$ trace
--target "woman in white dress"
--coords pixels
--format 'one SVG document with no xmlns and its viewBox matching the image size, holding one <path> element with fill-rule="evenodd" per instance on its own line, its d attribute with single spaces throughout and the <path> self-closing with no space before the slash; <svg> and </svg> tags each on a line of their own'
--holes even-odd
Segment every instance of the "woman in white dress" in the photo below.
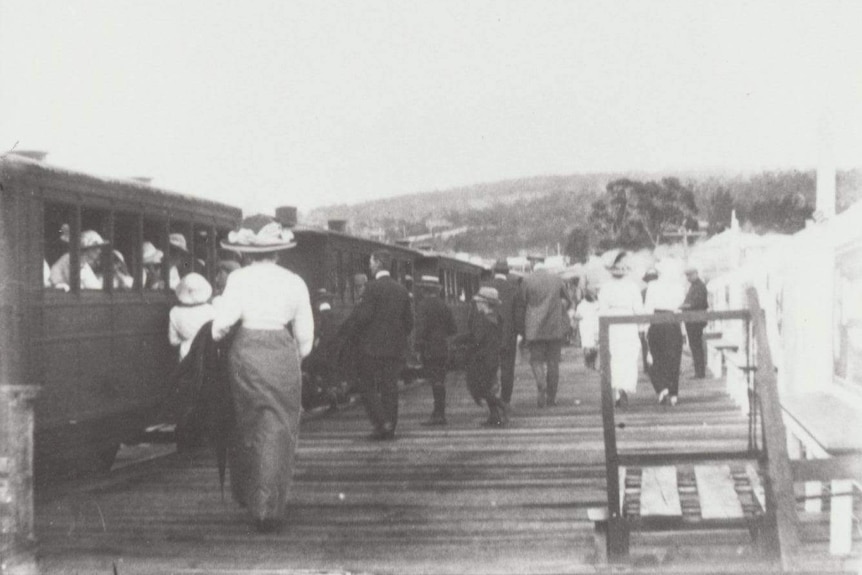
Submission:
<svg viewBox="0 0 862 575">
<path fill-rule="evenodd" d="M 616 405 L 622 407 L 626 405 L 628 400 L 627 393 L 634 393 L 637 387 L 639 355 L 641 351 L 638 324 L 616 324 L 609 327 L 610 370 L 612 387 L 614 388 Z M 599 293 L 599 316 L 622 316 L 643 314 L 643 303 L 640 289 L 635 281 L 627 277 L 628 269 L 625 264 L 626 252 L 620 251 L 609 270 L 613 278 L 603 284 Z"/>
<path fill-rule="evenodd" d="M 295 451 L 298 439 L 301 407 L 301 379 L 300 362 L 312 349 L 314 330 L 312 311 L 307 286 L 299 276 L 278 265 L 278 251 L 295 247 L 292 233 L 269 216 L 258 215 L 244 219 L 239 231 L 232 232 L 221 247 L 242 253 L 248 265 L 229 274 L 212 326 L 213 339 L 219 341 L 238 323 L 228 355 L 230 385 L 235 413 L 235 431 L 228 453 L 231 489 L 235 500 L 248 510 L 258 530 L 264 532 L 278 529 L 282 523 L 292 480 Z"/>
</svg>

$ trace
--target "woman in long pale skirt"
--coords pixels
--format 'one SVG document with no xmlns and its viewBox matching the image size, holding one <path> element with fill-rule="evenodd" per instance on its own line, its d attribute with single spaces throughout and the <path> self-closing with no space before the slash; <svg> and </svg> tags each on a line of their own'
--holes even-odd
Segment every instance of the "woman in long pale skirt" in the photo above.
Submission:
<svg viewBox="0 0 862 575">
<path fill-rule="evenodd" d="M 628 393 L 634 393 L 637 388 L 639 355 L 641 351 L 638 324 L 617 324 L 609 326 L 609 341 L 611 384 L 615 391 L 616 406 L 623 406 L 628 402 Z M 620 252 L 609 269 L 613 278 L 603 284 L 599 292 L 599 316 L 617 315 L 635 315 L 643 313 L 643 302 L 639 287 L 634 281 L 627 277 L 628 269 L 625 263 L 626 252 Z"/>
<path fill-rule="evenodd" d="M 228 452 L 231 489 L 234 499 L 248 510 L 259 531 L 275 530 L 282 524 L 291 484 L 301 408 L 301 358 L 310 353 L 313 342 L 313 319 L 308 290 L 302 278 L 277 265 L 278 251 L 295 246 L 292 234 L 268 216 L 252 216 L 245 219 L 239 231 L 231 233 L 221 247 L 242 253 L 248 265 L 229 275 L 213 323 L 213 339 L 220 340 L 238 323 L 228 356 L 229 374 L 235 413 L 235 429 Z"/>
</svg>

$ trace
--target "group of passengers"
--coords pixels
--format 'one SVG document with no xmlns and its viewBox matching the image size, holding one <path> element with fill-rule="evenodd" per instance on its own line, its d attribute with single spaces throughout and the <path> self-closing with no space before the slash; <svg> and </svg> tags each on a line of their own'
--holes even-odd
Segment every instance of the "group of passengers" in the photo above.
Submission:
<svg viewBox="0 0 862 575">
<path fill-rule="evenodd" d="M 112 289 L 121 291 L 134 289 L 134 278 L 127 265 L 126 258 L 119 249 L 111 249 L 109 264 L 105 260 L 103 251 L 111 246 L 96 230 L 88 229 L 81 231 L 79 245 L 79 285 L 81 290 L 102 290 L 105 285 L 105 265 L 111 265 Z M 176 290 L 183 276 L 195 269 L 199 270 L 204 268 L 204 263 L 194 258 L 189 252 L 185 236 L 180 233 L 171 233 L 169 237 L 168 270 L 168 287 L 172 290 Z M 43 261 L 43 283 L 45 287 L 70 291 L 72 282 L 71 257 L 68 247 L 70 240 L 70 229 L 68 224 L 63 224 L 60 231 L 60 241 L 68 250 L 50 266 L 47 261 Z M 166 286 L 162 273 L 162 267 L 165 261 L 165 253 L 149 241 L 144 241 L 141 247 L 142 285 L 145 290 L 162 290 Z"/>
</svg>

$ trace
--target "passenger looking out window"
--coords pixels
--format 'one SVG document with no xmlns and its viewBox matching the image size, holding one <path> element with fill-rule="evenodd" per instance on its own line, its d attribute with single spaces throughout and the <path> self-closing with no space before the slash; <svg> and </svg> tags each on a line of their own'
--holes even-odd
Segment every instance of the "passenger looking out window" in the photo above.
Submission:
<svg viewBox="0 0 862 575">
<path fill-rule="evenodd" d="M 193 271 L 192 266 L 193 258 L 187 247 L 187 242 L 185 236 L 181 233 L 171 233 L 169 237 L 169 250 L 168 255 L 169 277 L 169 287 L 175 291 L 182 277 Z"/>
<path fill-rule="evenodd" d="M 123 255 L 120 251 L 115 249 L 112 254 L 113 280 L 112 278 L 113 288 L 117 290 L 128 290 L 132 289 L 134 283 L 134 279 L 130 273 Z"/>
<path fill-rule="evenodd" d="M 159 290 L 164 289 L 164 281 L 162 280 L 161 269 L 164 253 L 158 249 L 149 241 L 145 241 L 142 246 L 143 282 L 144 289 L 149 290 Z"/>
<path fill-rule="evenodd" d="M 80 288 L 86 290 L 98 290 L 103 288 L 103 280 L 96 272 L 103 248 L 109 245 L 95 230 L 86 230 L 81 233 L 80 240 Z M 51 286 L 69 291 L 71 284 L 70 255 L 68 252 L 57 260 L 51 268 L 50 276 Z"/>
</svg>

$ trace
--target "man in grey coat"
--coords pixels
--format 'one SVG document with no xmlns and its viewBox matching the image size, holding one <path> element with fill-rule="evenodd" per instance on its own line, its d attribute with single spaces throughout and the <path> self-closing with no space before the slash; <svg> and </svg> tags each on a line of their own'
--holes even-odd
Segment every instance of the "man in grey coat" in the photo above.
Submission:
<svg viewBox="0 0 862 575">
<path fill-rule="evenodd" d="M 562 342 L 566 327 L 564 323 L 565 312 L 572 303 L 566 290 L 562 279 L 546 270 L 542 264 L 538 264 L 533 273 L 523 280 L 518 300 L 518 316 L 519 332 L 525 336 L 530 353 L 530 365 L 537 384 L 537 407 L 555 406 L 559 380 L 559 365 L 561 354 Z"/>
</svg>

